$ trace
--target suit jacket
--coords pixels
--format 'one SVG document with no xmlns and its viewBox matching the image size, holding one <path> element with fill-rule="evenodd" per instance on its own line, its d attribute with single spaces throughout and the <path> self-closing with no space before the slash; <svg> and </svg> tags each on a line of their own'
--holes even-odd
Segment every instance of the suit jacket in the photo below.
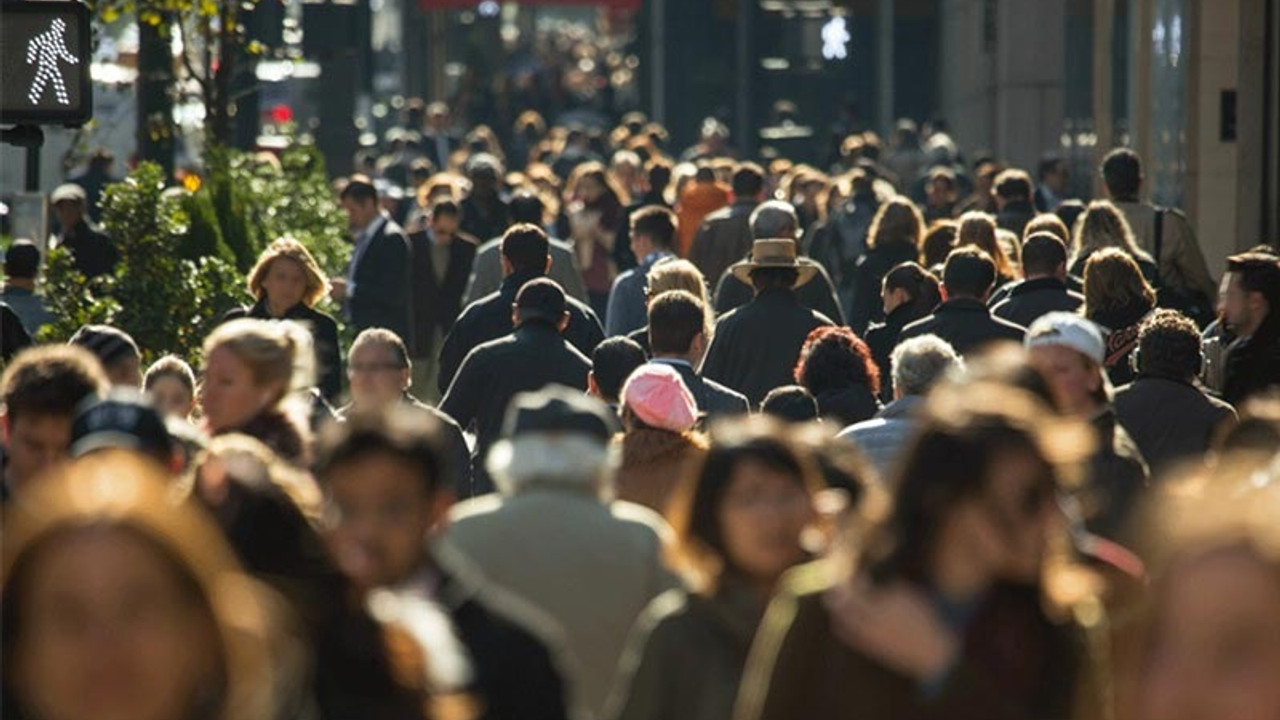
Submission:
<svg viewBox="0 0 1280 720">
<path fill-rule="evenodd" d="M 483 463 L 491 444 L 499 438 L 507 407 L 516 393 L 537 390 L 551 383 L 586 391 L 590 364 L 589 359 L 567 342 L 552 325 L 539 321 L 531 321 L 522 324 L 509 335 L 480 345 L 467 355 L 438 407 L 465 429 L 474 427 L 476 439 L 473 467 L 473 480 L 477 495 L 493 490 Z"/>
<path fill-rule="evenodd" d="M 512 332 L 512 306 L 519 290 L 526 282 L 540 276 L 524 275 L 513 275 L 505 278 L 500 290 L 468 306 L 458 318 L 445 340 L 440 355 L 438 386 L 441 393 L 446 391 L 467 354 L 481 344 L 504 336 Z M 566 309 L 570 316 L 569 323 L 564 332 L 564 339 L 585 356 L 590 357 L 596 347 L 604 338 L 600 323 L 595 314 L 587 305 L 566 296 Z"/>
<path fill-rule="evenodd" d="M 409 344 L 412 340 L 411 326 L 412 306 L 411 278 L 412 254 L 410 243 L 401 227 L 388 218 L 373 236 L 354 270 L 355 287 L 348 300 L 351 321 L 357 333 L 369 328 L 380 327 L 393 331 Z"/>
<path fill-rule="evenodd" d="M 1236 413 L 1230 405 L 1209 395 L 1199 386 L 1183 381 L 1152 376 L 1139 376 L 1134 382 L 1117 389 L 1114 400 L 1116 414 L 1121 425 L 1128 431 L 1149 464 L 1153 475 L 1158 476 L 1174 462 L 1191 457 L 1199 457 L 1208 451 L 1213 436 L 1224 423 L 1234 424 Z"/>
<path fill-rule="evenodd" d="M 448 258 L 443 280 L 438 280 L 432 248 L 433 241 L 428 232 L 424 230 L 410 234 L 409 238 L 413 252 L 413 340 L 411 351 L 415 358 L 432 357 L 434 329 L 439 328 L 443 336 L 447 334 L 461 311 L 463 294 L 471 272 L 473 261 L 479 241 L 473 236 L 462 233 L 457 234 L 448 245 Z"/>
<path fill-rule="evenodd" d="M 451 477 L 450 485 L 458 499 L 463 499 L 474 495 L 470 466 L 470 449 L 461 428 L 450 416 L 434 407 L 421 402 L 406 392 L 401 401 L 404 405 L 429 416 L 442 425 Z M 354 402 L 339 409 L 336 414 L 339 421 L 344 422 L 357 408 Z"/>
<path fill-rule="evenodd" d="M 316 363 L 316 384 L 325 400 L 332 403 L 337 399 L 342 389 L 343 369 L 339 346 L 337 324 L 331 316 L 299 303 L 285 312 L 281 319 L 292 320 L 302 324 L 311 334 Z M 251 306 L 233 309 L 224 316 L 224 321 L 240 318 L 275 319 L 271 316 L 265 298 Z"/>
<path fill-rule="evenodd" d="M 744 394 L 754 406 L 758 406 L 768 392 L 776 387 L 793 383 L 793 370 L 805 339 L 814 328 L 833 324 L 828 318 L 802 305 L 792 291 L 779 290 L 762 292 L 750 303 L 719 319 L 702 368 L 703 375 Z"/>
<path fill-rule="evenodd" d="M 1027 328 L 1038 318 L 1050 312 L 1056 311 L 1075 312 L 1084 302 L 1084 296 L 1068 288 L 1067 284 L 1053 277 L 1046 277 L 1026 280 L 1011 284 L 1005 298 L 992 306 L 992 314 L 999 317 Z"/>
<path fill-rule="evenodd" d="M 821 314 L 838 323 L 843 323 L 845 316 L 837 298 L 835 287 L 825 268 L 811 258 L 800 256 L 797 261 L 802 265 L 813 266 L 817 269 L 817 274 L 810 280 L 796 289 L 796 295 L 802 305 Z M 720 277 L 715 290 L 714 305 L 716 312 L 721 315 L 751 302 L 754 295 L 754 289 L 733 275 L 729 268 Z"/>
<path fill-rule="evenodd" d="M 992 317 L 986 305 L 976 299 L 957 298 L 942 303 L 932 314 L 905 327 L 899 335 L 899 341 L 927 334 L 934 334 L 950 343 L 957 352 L 964 355 L 990 342 L 1005 340 L 1021 343 L 1025 335 L 1025 328 L 1000 318 Z"/>
<path fill-rule="evenodd" d="M 606 334 L 610 336 L 627 335 L 645 326 L 647 322 L 646 297 L 645 293 L 648 272 L 658 261 L 673 256 L 668 252 L 662 252 L 643 259 L 640 265 L 624 272 L 615 279 L 609 297 L 606 315 Z"/>
<path fill-rule="evenodd" d="M 658 358 L 651 362 L 667 365 L 678 371 L 693 396 L 699 411 L 711 419 L 717 417 L 749 414 L 751 405 L 745 396 L 714 381 L 706 379 L 697 373 L 689 363 L 678 360 Z"/>
</svg>

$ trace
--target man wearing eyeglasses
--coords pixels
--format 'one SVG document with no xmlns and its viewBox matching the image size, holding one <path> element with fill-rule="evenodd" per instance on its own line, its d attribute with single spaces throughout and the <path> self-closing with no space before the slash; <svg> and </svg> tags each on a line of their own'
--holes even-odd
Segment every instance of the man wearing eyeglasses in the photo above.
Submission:
<svg viewBox="0 0 1280 720">
<path fill-rule="evenodd" d="M 410 394 L 412 365 L 406 346 L 399 336 L 387 329 L 371 328 L 360 333 L 350 348 L 347 367 L 351 399 L 350 403 L 338 411 L 339 420 L 343 420 L 358 409 L 370 407 L 385 408 L 397 404 L 405 404 L 430 415 L 443 424 L 453 477 L 453 489 L 459 498 L 471 497 L 472 484 L 470 450 L 462 430 L 450 417 L 431 406 L 421 402 Z"/>
</svg>

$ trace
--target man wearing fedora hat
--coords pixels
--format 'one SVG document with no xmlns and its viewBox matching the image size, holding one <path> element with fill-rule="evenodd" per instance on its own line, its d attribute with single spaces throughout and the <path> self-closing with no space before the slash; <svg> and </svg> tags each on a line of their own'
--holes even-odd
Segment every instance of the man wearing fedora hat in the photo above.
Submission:
<svg viewBox="0 0 1280 720">
<path fill-rule="evenodd" d="M 750 262 L 736 264 L 731 271 L 754 288 L 755 296 L 751 302 L 723 316 L 718 322 L 702 370 L 704 376 L 743 393 L 756 407 L 771 389 L 792 383 L 792 372 L 804 340 L 814 328 L 833 324 L 827 317 L 802 305 L 796 296 L 795 289 L 813 277 L 816 268 L 798 262 L 796 243 L 792 238 L 755 239 Z"/>
</svg>

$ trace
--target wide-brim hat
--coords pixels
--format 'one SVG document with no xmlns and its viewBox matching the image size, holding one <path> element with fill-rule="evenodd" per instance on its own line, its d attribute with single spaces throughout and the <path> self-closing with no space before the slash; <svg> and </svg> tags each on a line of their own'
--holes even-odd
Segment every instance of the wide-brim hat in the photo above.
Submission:
<svg viewBox="0 0 1280 720">
<path fill-rule="evenodd" d="M 810 281 L 818 271 L 817 265 L 799 263 L 796 240 L 785 238 L 754 240 L 750 260 L 735 264 L 731 269 L 733 275 L 746 284 L 751 285 L 751 271 L 760 268 L 791 268 L 798 271 L 797 281 L 792 287 L 799 287 Z"/>
</svg>

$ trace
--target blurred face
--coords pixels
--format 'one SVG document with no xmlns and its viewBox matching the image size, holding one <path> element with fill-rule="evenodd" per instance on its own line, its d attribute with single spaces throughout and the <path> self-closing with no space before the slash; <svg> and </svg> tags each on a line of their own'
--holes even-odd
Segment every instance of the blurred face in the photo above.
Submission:
<svg viewBox="0 0 1280 720">
<path fill-rule="evenodd" d="M 588 203 L 595 202 L 604 194 L 605 188 L 595 177 L 584 177 L 579 181 L 578 188 L 580 196 L 583 201 Z"/>
<path fill-rule="evenodd" d="M 152 547 L 126 531 L 109 529 L 78 531 L 42 551 L 19 601 L 23 618 L 15 650 L 15 675 L 23 702 L 44 720 L 167 720 L 192 716 L 192 707 L 199 692 L 215 681 L 216 633 L 205 609 Z"/>
<path fill-rule="evenodd" d="M 410 369 L 401 365 L 390 348 L 376 343 L 371 343 L 358 347 L 349 357 L 348 374 L 352 399 L 357 405 L 379 407 L 399 401 L 410 385 Z"/>
<path fill-rule="evenodd" d="M 1275 570 L 1263 564 L 1254 554 L 1241 550 L 1221 550 L 1183 563 L 1172 571 L 1159 596 L 1157 615 L 1136 695 L 1138 720 L 1276 720 L 1280 714 L 1280 585 Z"/>
<path fill-rule="evenodd" d="M 375 201 L 359 201 L 348 197 L 341 199 L 341 204 L 348 217 L 351 232 L 359 232 L 369 225 L 379 213 L 379 207 Z"/>
<path fill-rule="evenodd" d="M 1062 411 L 1071 414 L 1088 414 L 1098 407 L 1094 395 L 1102 386 L 1101 369 L 1087 361 L 1082 355 L 1064 346 L 1053 345 L 1032 347 L 1029 352 L 1029 359 L 1034 368 L 1044 376 L 1049 385 L 1058 406 Z"/>
<path fill-rule="evenodd" d="M 433 234 L 438 238 L 450 238 L 457 234 L 460 224 L 458 215 L 445 214 L 433 215 L 431 221 L 431 226 Z"/>
<path fill-rule="evenodd" d="M 289 309 L 303 302 L 307 288 L 307 277 L 303 266 L 298 262 L 288 258 L 281 257 L 272 261 L 262 282 L 262 288 L 270 309 L 282 314 Z"/>
<path fill-rule="evenodd" d="M 142 383 L 142 378 L 140 358 L 131 355 L 117 360 L 110 365 L 104 367 L 109 380 L 113 386 L 140 388 Z"/>
<path fill-rule="evenodd" d="M 935 206 L 943 206 L 950 202 L 952 194 L 952 186 L 948 181 L 941 179 L 935 179 L 929 183 L 927 193 L 927 200 L 930 205 Z"/>
<path fill-rule="evenodd" d="M 76 200 L 64 200 L 54 205 L 53 209 L 60 228 L 64 231 L 68 230 L 78 224 L 85 214 L 84 204 Z"/>
<path fill-rule="evenodd" d="M 1223 315 L 1229 327 L 1238 334 L 1252 334 L 1265 317 L 1266 311 L 1265 302 L 1260 293 L 1248 293 L 1241 284 L 1241 277 L 1235 273 L 1230 273 L 1224 279 L 1226 286 L 1223 301 Z"/>
<path fill-rule="evenodd" d="M 884 313 L 887 315 L 891 313 L 900 306 L 908 302 L 910 298 L 905 288 L 899 288 L 889 289 L 887 285 L 882 284 L 882 290 L 881 295 Z"/>
<path fill-rule="evenodd" d="M 249 366 L 224 344 L 214 348 L 206 360 L 205 380 L 202 386 L 202 409 L 212 431 L 221 432 L 242 426 L 266 408 L 278 394 L 273 388 L 258 386 Z"/>
<path fill-rule="evenodd" d="M 72 417 L 53 414 L 26 414 L 7 423 L 7 433 L 5 479 L 12 489 L 16 489 L 69 455 L 71 437 Z"/>
<path fill-rule="evenodd" d="M 375 453 L 335 466 L 328 473 L 329 503 L 332 516 L 328 540 L 331 553 L 341 570 L 362 590 L 402 583 L 410 578 L 426 559 L 426 544 L 428 533 L 449 506 L 443 492 L 434 497 L 428 493 L 418 468 L 412 464 L 386 453 Z"/>
<path fill-rule="evenodd" d="M 816 517 L 810 497 L 796 477 L 753 459 L 745 459 L 737 464 L 718 511 L 722 538 L 729 560 L 753 581 L 772 584 L 789 568 L 803 561 L 806 556 L 801 544 L 801 533 Z"/>
<path fill-rule="evenodd" d="M 155 403 L 157 408 L 165 415 L 181 418 L 186 418 L 194 408 L 194 399 L 192 391 L 179 379 L 171 375 L 154 376 L 148 391 Z"/>
<path fill-rule="evenodd" d="M 1061 195 L 1066 191 L 1070 176 L 1069 169 L 1065 163 L 1059 163 L 1055 166 L 1053 171 L 1046 175 L 1045 180 L 1045 184 L 1057 194 Z"/>
</svg>

